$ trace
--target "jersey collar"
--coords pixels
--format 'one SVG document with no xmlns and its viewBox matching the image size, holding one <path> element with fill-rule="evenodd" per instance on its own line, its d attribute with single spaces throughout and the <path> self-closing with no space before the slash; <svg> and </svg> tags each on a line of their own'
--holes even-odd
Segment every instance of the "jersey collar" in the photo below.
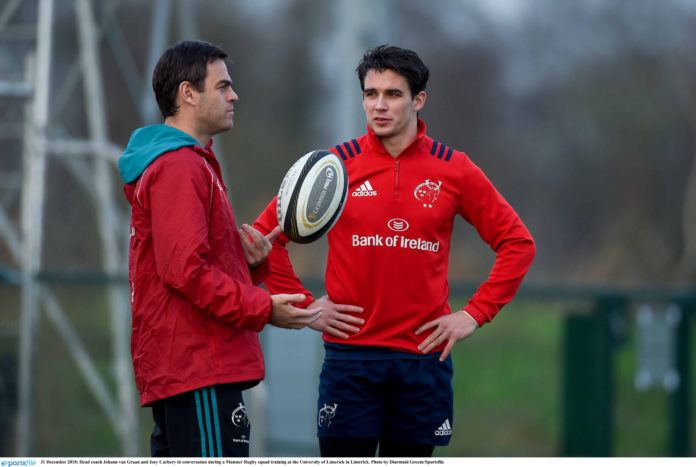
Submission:
<svg viewBox="0 0 696 467">
<path fill-rule="evenodd" d="M 396 158 L 400 158 L 409 153 L 421 142 L 426 133 L 426 123 L 418 117 L 417 124 L 417 133 L 416 137 Z M 392 157 L 383 145 L 379 138 L 367 124 L 368 138 L 371 146 L 375 152 Z"/>
</svg>

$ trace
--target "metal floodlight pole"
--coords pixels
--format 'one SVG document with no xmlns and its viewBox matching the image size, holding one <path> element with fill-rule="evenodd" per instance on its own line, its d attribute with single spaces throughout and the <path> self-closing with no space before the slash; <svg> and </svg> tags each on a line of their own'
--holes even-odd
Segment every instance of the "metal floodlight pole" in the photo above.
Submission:
<svg viewBox="0 0 696 467">
<path fill-rule="evenodd" d="M 149 76 L 165 48 L 169 33 L 169 27 L 171 15 L 171 2 L 168 0 L 156 0 L 154 7 L 151 26 L 150 40 L 146 70 L 144 76 Z M 158 120 L 159 116 L 150 80 L 144 78 L 141 98 L 141 102 L 139 110 L 143 124 L 150 124 L 154 123 Z"/>
<path fill-rule="evenodd" d="M 28 71 L 35 88 L 33 98 L 28 105 L 28 113 L 24 136 L 22 203 L 21 202 L 22 224 L 22 308 L 20 322 L 19 366 L 18 389 L 18 411 L 16 441 L 16 455 L 21 456 L 30 456 L 33 443 L 33 434 L 34 372 L 39 320 L 39 311 L 40 287 L 36 281 L 36 276 L 41 264 L 41 244 L 46 161 L 46 132 L 48 116 L 49 90 L 51 62 L 53 0 L 39 0 L 38 16 L 37 47 L 36 60 L 30 60 Z"/>
<path fill-rule="evenodd" d="M 21 0 L 9 0 L 0 12 L 0 30 L 4 29 L 9 21 L 9 19 L 13 16 L 20 5 Z"/>
<path fill-rule="evenodd" d="M 125 455 L 133 456 L 137 454 L 137 416 L 135 411 L 136 403 L 132 388 L 128 345 L 129 337 L 129 304 L 126 298 L 130 294 L 121 286 L 112 283 L 108 289 L 111 308 L 113 363 L 117 386 L 117 398 L 120 409 L 120 422 L 115 428 L 122 441 Z M 90 0 L 75 0 L 79 36 L 81 62 L 90 139 L 95 145 L 103 145 L 108 141 L 106 115 L 104 109 L 106 108 L 101 76 L 101 62 L 97 47 L 98 43 L 95 21 Z M 93 161 L 95 172 L 95 185 L 98 202 L 97 217 L 102 246 L 103 264 L 106 273 L 114 276 L 121 272 L 122 261 L 120 261 L 119 243 L 116 234 L 118 230 L 115 221 L 119 218 L 113 197 L 113 185 L 110 165 L 107 158 L 95 156 Z"/>
<path fill-rule="evenodd" d="M 0 83 L 0 89 L 6 94 L 27 99 L 24 127 L 21 227 L 21 236 L 15 233 L 8 219 L 0 216 L 0 232 L 9 244 L 21 244 L 21 254 L 15 255 L 22 268 L 22 307 L 20 319 L 18 397 L 18 408 L 16 438 L 16 456 L 31 456 L 34 442 L 34 398 L 36 349 L 38 344 L 40 308 L 44 303 L 49 321 L 55 325 L 70 351 L 91 390 L 111 421 L 122 443 L 124 455 L 136 456 L 138 452 L 137 437 L 137 403 L 133 389 L 128 345 L 129 335 L 129 313 L 128 294 L 124 287 L 114 284 L 109 287 L 113 344 L 113 365 L 116 383 L 116 398 L 112 401 L 107 387 L 99 376 L 90 358 L 52 293 L 37 282 L 37 275 L 41 268 L 44 200 L 45 194 L 46 160 L 48 154 L 49 90 L 51 63 L 53 0 L 38 0 L 38 26 L 36 30 L 36 57 L 29 55 L 25 83 Z M 113 197 L 112 166 L 118 150 L 108 141 L 97 34 L 91 0 L 75 0 L 81 68 L 89 127 L 89 140 L 63 140 L 50 142 L 51 155 L 93 155 L 91 166 L 82 164 L 82 174 L 97 182 L 87 188 L 97 207 L 98 226 L 102 242 L 104 270 L 109 276 L 116 276 L 121 272 L 122 264 L 116 223 L 121 217 Z M 16 1 L 13 8 L 4 7 L 2 15 L 5 24 L 16 8 Z"/>
<path fill-rule="evenodd" d="M 355 72 L 359 60 L 367 48 L 388 42 L 392 33 L 390 28 L 393 19 L 388 17 L 391 1 L 383 0 L 379 2 L 370 2 L 366 0 L 341 0 L 334 4 L 334 16 L 336 23 L 334 30 L 334 39 L 336 43 L 336 49 L 341 52 L 335 55 L 339 61 L 332 70 L 331 77 L 332 81 L 338 79 L 336 106 L 339 110 L 336 114 L 333 139 L 337 141 L 343 141 L 361 134 L 365 128 L 365 121 L 363 111 L 360 104 L 360 90 Z M 371 16 L 362 13 L 369 7 L 372 12 Z"/>
</svg>

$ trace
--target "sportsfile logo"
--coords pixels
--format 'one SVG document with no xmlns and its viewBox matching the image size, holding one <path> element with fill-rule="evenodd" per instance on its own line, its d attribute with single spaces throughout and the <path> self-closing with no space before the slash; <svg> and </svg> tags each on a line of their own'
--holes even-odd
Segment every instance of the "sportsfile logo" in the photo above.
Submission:
<svg viewBox="0 0 696 467">
<path fill-rule="evenodd" d="M 367 180 L 352 192 L 352 196 L 357 197 L 372 197 L 377 196 L 377 192 L 372 186 L 368 180 Z"/>
</svg>

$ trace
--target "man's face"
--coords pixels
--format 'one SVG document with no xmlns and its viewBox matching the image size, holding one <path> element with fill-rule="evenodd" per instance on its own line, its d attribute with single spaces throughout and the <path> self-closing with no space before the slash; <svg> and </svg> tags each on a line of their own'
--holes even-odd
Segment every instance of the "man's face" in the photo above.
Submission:
<svg viewBox="0 0 696 467">
<path fill-rule="evenodd" d="M 417 112 L 422 108 L 425 101 L 425 93 L 422 92 L 412 98 L 411 91 L 405 78 L 392 70 L 378 71 L 371 68 L 364 77 L 363 106 L 366 113 L 367 123 L 376 135 L 381 138 L 397 137 L 402 135 L 410 128 L 415 128 L 417 120 Z"/>
<path fill-rule="evenodd" d="M 197 116 L 199 127 L 206 133 L 213 135 L 233 128 L 234 104 L 238 100 L 238 96 L 232 88 L 232 82 L 228 73 L 226 65 L 223 60 L 217 60 L 207 65 L 207 74 L 204 84 L 204 90 L 198 94 Z"/>
</svg>

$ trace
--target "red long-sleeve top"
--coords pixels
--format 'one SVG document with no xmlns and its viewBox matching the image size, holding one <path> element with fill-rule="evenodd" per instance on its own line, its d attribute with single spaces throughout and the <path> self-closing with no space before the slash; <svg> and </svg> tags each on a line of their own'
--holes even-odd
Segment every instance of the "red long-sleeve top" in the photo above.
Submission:
<svg viewBox="0 0 696 467">
<path fill-rule="evenodd" d="M 325 278 L 326 291 L 333 302 L 364 307 L 360 317 L 366 320 L 360 331 L 346 340 L 324 333 L 325 342 L 389 348 L 393 350 L 418 353 L 417 347 L 427 334 L 416 336 L 415 331 L 425 323 L 450 313 L 448 271 L 451 235 L 455 216 L 460 215 L 476 228 L 479 235 L 496 252 L 496 259 L 488 278 L 463 308 L 481 325 L 492 320 L 501 308 L 513 298 L 535 255 L 535 242 L 519 217 L 484 174 L 467 156 L 427 136 L 425 124 L 419 119 L 417 137 L 396 159 L 390 155 L 373 132 L 334 147 L 332 151 L 343 158 L 349 177 L 348 198 L 342 216 L 327 235 L 329 247 Z M 308 294 L 307 304 L 314 300 L 293 271 L 285 245 L 290 240 L 282 234 L 274 243 L 270 259 L 273 273 L 264 283 L 272 293 L 295 292 Z M 255 227 L 266 234 L 277 225 L 275 198 L 256 221 Z"/>
</svg>

